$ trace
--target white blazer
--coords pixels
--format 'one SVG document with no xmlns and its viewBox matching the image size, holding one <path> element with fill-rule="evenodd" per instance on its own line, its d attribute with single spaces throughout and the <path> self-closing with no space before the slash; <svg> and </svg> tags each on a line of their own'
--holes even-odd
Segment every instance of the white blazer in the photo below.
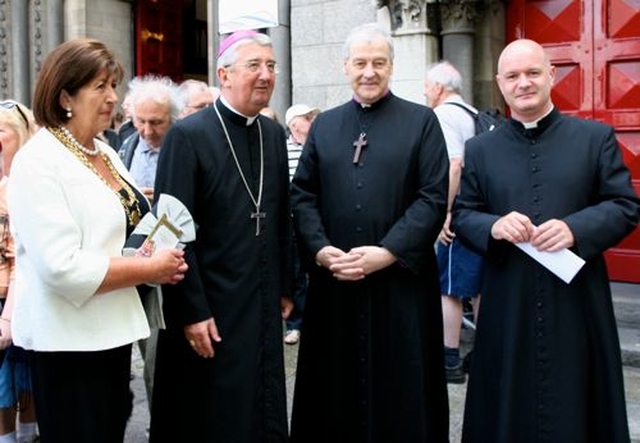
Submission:
<svg viewBox="0 0 640 443">
<path fill-rule="evenodd" d="M 26 349 L 41 351 L 93 351 L 113 348 L 134 342 L 149 335 L 148 323 L 135 286 L 96 295 L 96 291 L 104 279 L 108 269 L 110 257 L 121 255 L 126 233 L 124 209 L 115 193 L 47 130 L 42 128 L 18 152 L 13 161 L 8 188 L 8 202 L 11 226 L 16 248 L 15 298 L 12 319 L 13 342 Z M 113 149 L 106 144 L 96 141 L 100 149 L 108 155 L 118 172 L 133 186 L 133 180 Z"/>
</svg>

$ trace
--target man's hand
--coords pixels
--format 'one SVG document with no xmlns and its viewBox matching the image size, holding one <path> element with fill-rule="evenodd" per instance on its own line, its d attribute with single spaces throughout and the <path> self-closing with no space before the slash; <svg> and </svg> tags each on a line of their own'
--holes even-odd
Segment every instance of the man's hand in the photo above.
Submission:
<svg viewBox="0 0 640 443">
<path fill-rule="evenodd" d="M 294 307 L 294 303 L 292 299 L 288 297 L 283 296 L 282 295 L 280 305 L 281 303 L 281 309 L 282 317 L 284 320 L 288 319 Z"/>
<path fill-rule="evenodd" d="M 505 240 L 512 243 L 520 243 L 530 241 L 534 230 L 534 227 L 530 219 L 526 216 L 520 213 L 514 211 L 498 219 L 493 225 L 491 229 L 491 234 L 494 239 L 499 240 Z"/>
<path fill-rule="evenodd" d="M 194 351 L 203 358 L 211 358 L 215 356 L 214 343 L 222 342 L 214 319 L 212 317 L 201 322 L 185 326 L 184 328 L 184 332 L 186 339 Z"/>
<path fill-rule="evenodd" d="M 344 251 L 332 246 L 325 246 L 317 253 L 315 258 L 318 265 L 329 269 L 332 264 L 337 260 L 346 255 Z"/>
<path fill-rule="evenodd" d="M 438 236 L 438 241 L 444 245 L 448 245 L 452 243 L 452 242 L 455 237 L 455 233 L 450 230 L 451 216 L 451 212 L 447 212 L 446 218 L 443 226 Z"/>
<path fill-rule="evenodd" d="M 575 243 L 575 239 L 568 225 L 563 221 L 556 219 L 552 219 L 547 221 L 535 228 L 530 240 L 532 245 L 539 251 L 553 252 L 572 247 Z"/>
<path fill-rule="evenodd" d="M 385 248 L 376 246 L 362 246 L 351 249 L 348 254 L 335 260 L 329 268 L 333 273 L 335 278 L 339 280 L 354 281 L 362 279 L 366 276 L 387 267 L 396 261 L 396 257 L 389 251 Z"/>
</svg>

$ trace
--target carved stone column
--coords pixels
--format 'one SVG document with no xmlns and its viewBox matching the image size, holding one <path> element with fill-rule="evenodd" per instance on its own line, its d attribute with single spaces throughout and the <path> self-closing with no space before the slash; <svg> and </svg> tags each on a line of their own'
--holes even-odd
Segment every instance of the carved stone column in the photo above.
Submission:
<svg viewBox="0 0 640 443">
<path fill-rule="evenodd" d="M 218 2 L 215 0 L 207 0 L 207 32 L 209 37 L 208 52 L 208 83 L 212 86 L 218 85 L 218 81 L 216 73 L 217 63 L 217 55 L 219 46 L 218 25 L 219 20 L 218 11 Z"/>
<path fill-rule="evenodd" d="M 62 41 L 63 31 L 62 13 L 64 0 L 0 0 L 0 98 L 13 98 L 29 106 L 42 59 L 48 50 Z"/>
<path fill-rule="evenodd" d="M 10 68 L 11 88 L 11 97 L 30 107 L 30 95 L 29 60 L 29 27 L 28 23 L 29 19 L 28 1 L 20 2 L 13 1 L 11 4 L 11 47 L 10 51 L 11 55 L 9 59 L 11 64 Z"/>
<path fill-rule="evenodd" d="M 11 40 L 9 24 L 10 22 L 10 4 L 8 0 L 0 0 L 0 99 L 4 99 L 10 97 L 10 81 L 9 63 L 11 51 L 10 44 Z"/>
<path fill-rule="evenodd" d="M 275 87 L 270 101 L 269 106 L 274 109 L 282 120 L 287 109 L 291 103 L 291 92 L 292 88 L 291 83 L 291 62 L 290 13 L 290 0 L 278 0 L 279 27 L 269 28 L 268 33 L 272 40 L 275 58 L 279 66 L 280 73 L 277 76 Z"/>
<path fill-rule="evenodd" d="M 27 0 L 31 3 L 30 10 L 30 14 L 28 18 L 29 30 L 29 34 L 25 39 L 28 43 L 29 53 L 29 70 L 24 77 L 29 79 L 29 90 L 31 95 L 34 89 L 43 59 L 49 51 L 63 41 L 64 35 L 64 21 L 63 17 L 64 5 L 64 0 Z"/>
<path fill-rule="evenodd" d="M 395 50 L 394 71 L 392 87 L 395 94 L 419 103 L 424 103 L 424 78 L 427 66 L 438 59 L 438 6 L 435 0 L 379 0 L 374 3 L 379 8 L 388 8 L 388 13 L 391 33 L 393 37 Z"/>
<path fill-rule="evenodd" d="M 378 1 L 378 7 L 387 6 L 389 10 L 391 19 L 391 28 L 394 35 L 402 35 L 420 33 L 428 34 L 432 35 L 437 33 L 437 4 L 435 0 L 390 0 L 388 1 Z"/>
<path fill-rule="evenodd" d="M 475 24 L 479 14 L 479 3 L 475 0 L 450 0 L 440 2 L 442 46 L 443 59 L 450 61 L 460 72 L 463 78 L 463 96 L 468 102 L 473 102 L 474 66 L 474 52 Z"/>
</svg>

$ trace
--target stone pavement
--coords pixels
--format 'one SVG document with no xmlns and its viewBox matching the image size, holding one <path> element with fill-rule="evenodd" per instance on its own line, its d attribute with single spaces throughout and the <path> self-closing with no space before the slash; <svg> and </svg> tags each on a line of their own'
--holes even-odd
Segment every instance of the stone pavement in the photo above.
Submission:
<svg viewBox="0 0 640 443">
<path fill-rule="evenodd" d="M 640 285 L 613 283 L 614 302 L 619 328 L 624 367 L 624 374 L 628 417 L 632 443 L 640 443 Z M 135 397 L 133 415 L 129 423 L 124 443 L 147 443 L 146 430 L 149 421 L 149 417 L 144 386 L 142 379 L 142 364 L 138 350 L 134 347 L 132 370 L 134 377 L 132 381 L 132 387 Z M 462 417 L 466 388 L 466 383 L 461 385 L 449 385 L 450 417 L 450 443 L 459 443 L 462 425 Z M 285 365 L 289 412 L 293 393 L 298 346 L 285 346 Z M 469 330 L 463 330 L 463 350 L 468 349 L 473 338 L 473 333 Z"/>
</svg>

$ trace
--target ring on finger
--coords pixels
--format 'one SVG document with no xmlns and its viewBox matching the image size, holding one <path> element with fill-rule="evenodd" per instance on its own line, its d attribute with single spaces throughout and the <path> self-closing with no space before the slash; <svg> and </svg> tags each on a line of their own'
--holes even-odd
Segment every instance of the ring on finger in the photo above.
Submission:
<svg viewBox="0 0 640 443">
<path fill-rule="evenodd" d="M 191 347 L 195 347 L 196 343 L 194 340 L 189 340 L 189 345 L 190 343 Z"/>
</svg>

